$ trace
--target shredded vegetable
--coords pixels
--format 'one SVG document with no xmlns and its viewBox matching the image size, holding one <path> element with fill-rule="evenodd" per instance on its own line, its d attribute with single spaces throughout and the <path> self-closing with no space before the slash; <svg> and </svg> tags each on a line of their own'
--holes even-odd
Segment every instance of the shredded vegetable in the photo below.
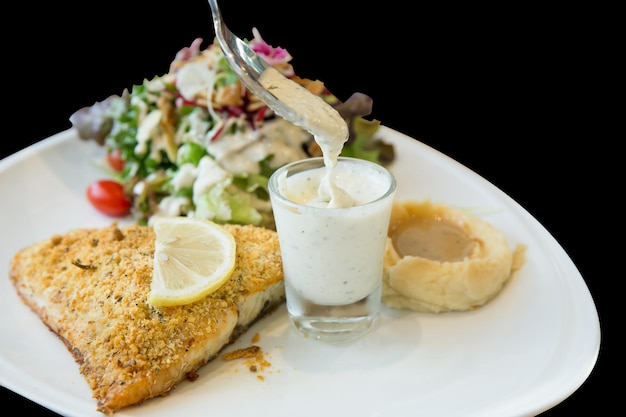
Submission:
<svg viewBox="0 0 626 417">
<path fill-rule="evenodd" d="M 153 78 L 93 105 L 76 111 L 69 119 L 82 140 L 93 140 L 105 148 L 108 155 L 114 153 L 124 162 L 120 169 L 109 171 L 110 176 L 122 183 L 127 197 L 132 203 L 131 215 L 140 223 L 147 223 L 151 217 L 157 215 L 198 217 L 221 223 L 253 224 L 273 228 L 273 220 L 267 187 L 268 178 L 276 168 L 291 161 L 320 155 L 320 150 L 309 133 L 276 115 L 261 101 L 246 89 L 228 65 L 216 41 L 202 49 L 202 39 L 198 38 L 177 53 L 167 73 Z M 253 39 L 247 42 L 254 51 L 285 76 L 300 84 L 336 108 L 348 124 L 350 135 L 341 155 L 367 159 L 386 165 L 394 159 L 394 148 L 377 136 L 380 123 L 376 120 L 365 120 L 372 110 L 372 98 L 357 92 L 343 102 L 333 95 L 322 82 L 298 77 L 290 63 L 292 57 L 285 49 L 268 45 L 254 27 Z"/>
</svg>

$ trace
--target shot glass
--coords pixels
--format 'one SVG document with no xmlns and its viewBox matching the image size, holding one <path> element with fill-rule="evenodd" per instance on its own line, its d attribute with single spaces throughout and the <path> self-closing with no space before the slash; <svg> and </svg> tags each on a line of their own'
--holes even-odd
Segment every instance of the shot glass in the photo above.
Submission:
<svg viewBox="0 0 626 417">
<path fill-rule="evenodd" d="M 380 313 L 383 271 L 383 260 L 396 182 L 394 176 L 383 166 L 366 160 L 344 157 L 339 158 L 330 178 L 331 183 L 347 193 L 355 204 L 345 207 L 334 208 L 316 200 L 318 185 L 328 176 L 322 157 L 301 160 L 286 165 L 276 170 L 269 180 L 269 190 L 282 256 L 286 294 L 286 303 L 290 320 L 301 333 L 313 338 L 326 341 L 339 341 L 353 339 L 366 333 L 375 327 Z"/>
</svg>

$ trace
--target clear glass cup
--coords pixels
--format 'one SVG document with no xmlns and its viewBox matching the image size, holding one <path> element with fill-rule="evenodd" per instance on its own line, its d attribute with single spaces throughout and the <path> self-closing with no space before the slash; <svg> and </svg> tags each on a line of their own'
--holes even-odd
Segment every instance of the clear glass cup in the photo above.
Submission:
<svg viewBox="0 0 626 417">
<path fill-rule="evenodd" d="M 344 189 L 354 201 L 354 206 L 333 208 L 326 204 L 309 200 L 317 194 L 317 187 L 327 171 L 322 157 L 293 162 L 278 169 L 269 179 L 270 195 L 276 227 L 278 233 L 285 277 L 286 303 L 291 323 L 307 336 L 326 341 L 341 341 L 355 338 L 371 330 L 378 320 L 381 304 L 384 251 L 396 184 L 394 176 L 383 166 L 366 160 L 339 157 L 330 182 Z"/>
</svg>

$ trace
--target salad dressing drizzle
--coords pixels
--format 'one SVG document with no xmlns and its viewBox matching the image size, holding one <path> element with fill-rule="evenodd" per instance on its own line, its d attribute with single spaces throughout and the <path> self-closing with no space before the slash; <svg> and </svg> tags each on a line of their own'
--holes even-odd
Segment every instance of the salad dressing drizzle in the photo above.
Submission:
<svg viewBox="0 0 626 417">
<path fill-rule="evenodd" d="M 349 207 L 354 205 L 354 201 L 347 192 L 333 182 L 333 172 L 342 149 L 349 136 L 349 132 L 346 122 L 338 112 L 321 98 L 311 93 L 305 88 L 284 76 L 272 66 L 264 71 L 259 80 L 263 86 L 281 101 L 294 110 L 297 119 L 290 121 L 310 132 L 322 151 L 326 169 L 326 173 L 318 186 L 317 204 L 324 202 L 330 208 Z"/>
<path fill-rule="evenodd" d="M 357 92 L 336 107 L 327 104 L 338 100 L 318 81 L 296 78 L 290 64 L 291 56 L 283 49 L 269 46 L 253 28 L 254 38 L 248 44 L 275 69 L 267 71 L 266 80 L 278 87 L 296 111 L 296 123 L 281 116 L 279 112 L 266 112 L 267 105 L 241 84 L 233 80 L 234 72 L 222 64 L 224 57 L 219 45 L 214 42 L 203 50 L 201 37 L 178 52 L 167 73 L 152 78 L 88 107 L 81 108 L 71 115 L 70 121 L 81 139 L 94 141 L 107 148 L 107 153 L 124 155 L 119 171 L 114 165 L 116 180 L 123 184 L 132 203 L 129 214 L 139 223 L 147 222 L 155 215 L 200 217 L 220 223 L 256 224 L 274 228 L 272 209 L 265 189 L 270 173 L 287 163 L 314 156 L 321 150 L 330 169 L 323 184 L 312 191 L 321 207 L 351 206 L 350 198 L 331 179 L 337 155 L 349 148 L 353 153 L 376 148 L 376 160 L 384 165 L 394 158 L 393 147 L 376 137 L 378 122 L 360 119 L 371 111 L 371 98 Z M 225 171 L 204 169 L 200 162 L 202 158 L 211 158 Z M 357 135 L 362 139 L 351 142 Z"/>
</svg>

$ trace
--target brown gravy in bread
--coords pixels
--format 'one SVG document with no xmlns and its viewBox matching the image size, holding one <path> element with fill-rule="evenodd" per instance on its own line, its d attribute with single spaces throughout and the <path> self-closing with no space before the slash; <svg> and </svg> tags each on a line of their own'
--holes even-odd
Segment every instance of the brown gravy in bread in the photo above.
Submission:
<svg viewBox="0 0 626 417">
<path fill-rule="evenodd" d="M 382 300 L 388 307 L 435 313 L 474 310 L 488 302 L 500 292 L 515 270 L 519 269 L 524 263 L 526 246 L 520 243 L 512 251 L 504 234 L 489 223 L 467 211 L 443 204 L 434 204 L 430 200 L 394 202 L 385 252 Z"/>
<path fill-rule="evenodd" d="M 396 224 L 389 234 L 392 240 L 393 245 L 400 256 L 416 256 L 440 262 L 458 262 L 470 257 L 476 243 L 468 234 L 453 223 L 440 217 L 422 216 L 416 216 Z"/>
</svg>

